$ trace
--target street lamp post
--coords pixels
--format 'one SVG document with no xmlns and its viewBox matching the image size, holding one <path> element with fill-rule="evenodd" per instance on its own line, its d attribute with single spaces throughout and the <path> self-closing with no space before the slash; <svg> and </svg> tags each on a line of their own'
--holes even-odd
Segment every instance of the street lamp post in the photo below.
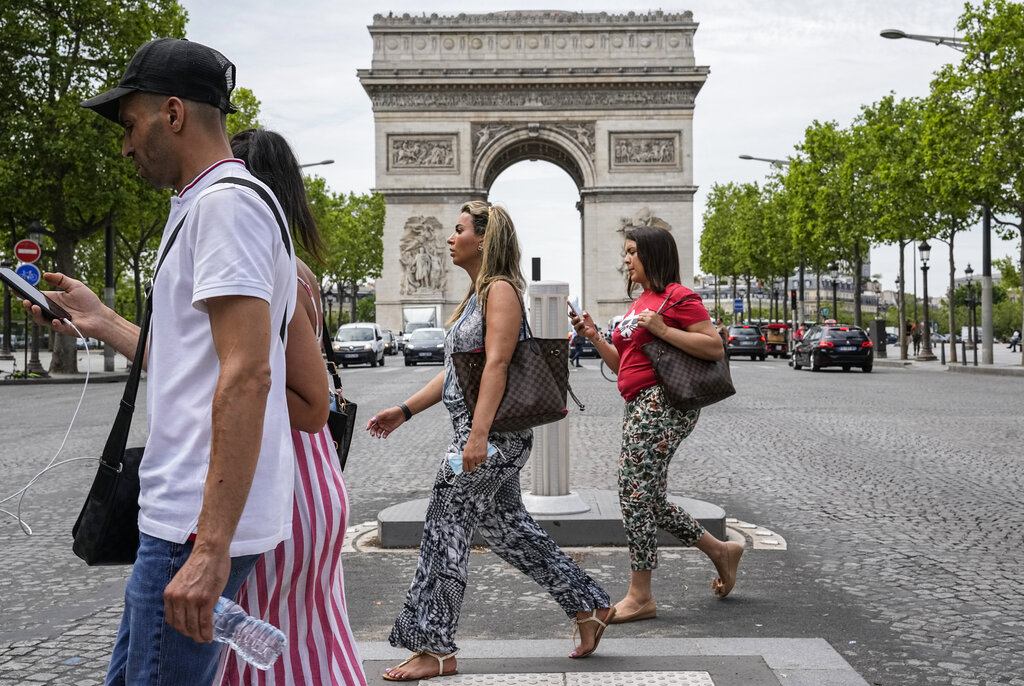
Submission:
<svg viewBox="0 0 1024 686">
<path fill-rule="evenodd" d="M 993 364 L 993 340 L 994 334 L 991 259 L 991 211 L 988 205 L 982 205 L 982 263 L 981 286 L 982 321 L 982 364 Z M 965 40 L 954 37 L 910 34 L 898 29 L 885 29 L 879 33 L 883 38 L 894 39 L 911 39 L 948 47 L 966 53 L 967 44 Z"/>
<path fill-rule="evenodd" d="M 304 168 L 323 165 L 329 165 L 334 163 L 334 159 L 327 159 L 318 162 L 308 163 L 299 165 L 300 168 Z"/>
<path fill-rule="evenodd" d="M 965 272 L 967 289 L 968 289 L 966 305 L 968 309 L 968 343 L 970 343 L 972 350 L 973 365 L 978 366 L 977 348 L 977 344 L 975 308 L 976 303 L 972 280 L 973 270 L 968 262 Z M 966 356 L 963 362 L 966 366 Z"/>
<path fill-rule="evenodd" d="M 838 264 L 834 262 L 829 264 L 830 275 L 832 283 L 832 299 L 833 319 L 835 319 L 838 324 L 839 321 L 838 312 L 837 289 L 837 281 L 839 274 Z"/>
<path fill-rule="evenodd" d="M 921 265 L 923 284 L 923 303 L 924 329 L 922 337 L 922 345 L 920 353 L 916 359 L 919 361 L 934 361 L 936 358 L 931 349 L 931 338 L 932 334 L 930 326 L 929 313 L 929 304 L 927 284 L 928 263 L 930 256 L 930 246 L 925 240 L 919 245 L 922 267 Z"/>
</svg>

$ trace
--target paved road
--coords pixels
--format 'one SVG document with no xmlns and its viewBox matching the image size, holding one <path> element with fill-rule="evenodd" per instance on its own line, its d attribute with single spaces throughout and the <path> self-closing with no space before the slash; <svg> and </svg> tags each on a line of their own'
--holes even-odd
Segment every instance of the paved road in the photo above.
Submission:
<svg viewBox="0 0 1024 686">
<path fill-rule="evenodd" d="M 783 361 L 733 362 L 738 396 L 707 410 L 672 467 L 671 492 L 718 503 L 732 516 L 777 531 L 789 543 L 786 551 L 747 551 L 736 592 L 726 601 L 715 601 L 707 590 L 714 571 L 699 554 L 683 549 L 666 550 L 654 580 L 660 615 L 653 621 L 615 627 L 610 638 L 774 637 L 823 638 L 872 684 L 896 685 L 1024 684 L 1024 654 L 1019 650 L 1024 603 L 1018 580 L 1024 557 L 1020 544 L 1023 527 L 1019 378 L 878 367 L 873 373 L 792 371 Z M 126 569 L 88 569 L 70 554 L 68 533 L 94 468 L 82 461 L 60 468 L 39 481 L 22 509 L 36 536 L 25 537 L 10 517 L 0 519 L 0 684 L 95 684 L 110 650 Z M 445 413 L 439 407 L 418 417 L 385 442 L 357 435 L 346 474 L 353 500 L 351 523 L 371 522 L 382 507 L 425 495 L 450 431 Z M 568 650 L 568 626 L 551 600 L 488 552 L 473 554 L 468 598 L 459 635 L 464 639 L 564 639 Z M 0 387 L 0 465 L 4 495 L 23 483 L 51 460 L 76 403 L 78 386 Z M 573 487 L 613 489 L 621 400 L 590 359 L 570 377 L 588 410 L 570 415 Z M 414 552 L 374 550 L 372 543 L 345 557 L 350 614 L 360 642 L 384 642 L 415 565 Z M 403 399 L 440 368 L 406 368 L 394 356 L 383 369 L 351 368 L 345 372 L 346 388 L 365 420 L 374 409 Z M 91 386 L 63 456 L 97 455 L 116 407 L 119 385 Z M 626 588 L 629 558 L 622 550 L 590 549 L 572 553 L 618 598 Z"/>
</svg>

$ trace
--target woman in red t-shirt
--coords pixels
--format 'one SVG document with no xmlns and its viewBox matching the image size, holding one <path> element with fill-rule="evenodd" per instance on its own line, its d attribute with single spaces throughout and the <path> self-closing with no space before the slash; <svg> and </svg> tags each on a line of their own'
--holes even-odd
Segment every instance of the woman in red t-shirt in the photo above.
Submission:
<svg viewBox="0 0 1024 686">
<path fill-rule="evenodd" d="M 575 330 L 592 341 L 605 363 L 618 374 L 618 388 L 626 401 L 618 477 L 620 504 L 631 557 L 631 581 L 626 597 L 617 603 L 613 624 L 656 617 L 656 608 L 651 589 L 651 572 L 658 564 L 656 535 L 659 527 L 708 555 L 720 576 L 711 583 L 714 594 L 723 598 L 732 590 L 744 546 L 736 542 L 722 542 L 706 531 L 690 514 L 667 500 L 667 473 L 670 462 L 682 440 L 690 434 L 699 418 L 699 410 L 678 411 L 665 400 L 663 391 L 641 346 L 657 337 L 694 356 L 712 361 L 724 355 L 722 341 L 699 298 L 688 298 L 694 292 L 680 284 L 678 251 L 673 236 L 664 229 L 646 226 L 632 229 L 626 233 L 624 262 L 628 272 L 627 292 L 631 298 L 635 285 L 643 289 L 615 330 L 610 344 L 599 334 L 588 312 L 571 319 Z"/>
</svg>

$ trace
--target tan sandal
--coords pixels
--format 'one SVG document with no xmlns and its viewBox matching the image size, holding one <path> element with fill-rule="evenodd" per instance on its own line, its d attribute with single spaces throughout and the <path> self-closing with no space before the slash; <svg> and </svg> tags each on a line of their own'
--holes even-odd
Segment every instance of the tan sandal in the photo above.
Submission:
<svg viewBox="0 0 1024 686">
<path fill-rule="evenodd" d="M 616 612 L 616 607 L 612 606 L 607 608 L 608 613 L 603 621 L 597 617 L 598 609 L 595 608 L 590 616 L 583 619 L 575 618 L 573 625 L 572 641 L 575 649 L 568 657 L 577 659 L 586 657 L 596 651 L 604 631 L 613 620 Z M 588 652 L 577 654 L 578 647 L 576 644 L 576 637 L 578 632 L 580 633 L 580 625 L 589 622 L 596 622 L 599 626 L 594 638 L 594 645 Z"/>
<path fill-rule="evenodd" d="M 444 672 L 444 663 L 447 659 L 455 657 L 458 652 L 457 650 L 447 654 L 442 654 L 425 651 L 418 651 L 401 663 L 386 670 L 382 676 L 386 681 L 416 681 L 457 674 L 457 668 L 450 672 Z M 397 677 L 391 675 L 392 670 L 397 670 L 417 658 L 424 655 L 435 658 L 438 662 L 438 673 L 433 675 L 429 675 L 413 677 Z"/>
</svg>

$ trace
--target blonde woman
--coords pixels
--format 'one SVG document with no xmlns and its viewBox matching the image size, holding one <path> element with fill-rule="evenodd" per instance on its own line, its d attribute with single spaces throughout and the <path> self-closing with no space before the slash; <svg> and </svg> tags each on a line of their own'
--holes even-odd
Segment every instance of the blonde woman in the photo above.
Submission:
<svg viewBox="0 0 1024 686">
<path fill-rule="evenodd" d="M 532 430 L 497 433 L 489 430 L 507 384 L 529 382 L 505 376 L 518 339 L 525 335 L 522 298 L 526 282 L 520 270 L 520 250 L 512 221 L 505 209 L 475 200 L 464 204 L 447 244 L 453 264 L 468 272 L 472 286 L 450 321 L 445 343 L 445 369 L 422 389 L 397 406 L 379 412 L 368 421 L 367 429 L 374 437 L 385 438 L 426 408 L 442 401 L 451 414 L 454 432 L 447 454 L 457 456 L 454 470 L 446 459 L 437 473 L 425 520 L 418 565 L 403 608 L 390 635 L 391 644 L 414 652 L 408 660 L 385 671 L 384 680 L 409 681 L 457 673 L 455 636 L 466 585 L 471 540 L 477 530 L 493 551 L 546 589 L 573 620 L 581 642 L 569 656 L 578 659 L 593 653 L 614 613 L 608 594 L 558 547 L 525 510 L 521 498 L 519 474 L 532 452 Z M 487 354 L 475 413 L 469 413 L 451 361 L 451 353 L 481 349 Z"/>
</svg>

